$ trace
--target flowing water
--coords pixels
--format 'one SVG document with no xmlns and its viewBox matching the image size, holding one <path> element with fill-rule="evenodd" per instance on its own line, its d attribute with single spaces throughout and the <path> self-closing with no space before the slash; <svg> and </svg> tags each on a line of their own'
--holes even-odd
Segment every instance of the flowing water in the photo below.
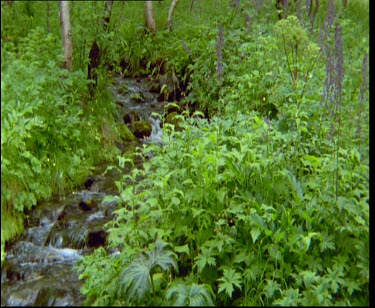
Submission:
<svg viewBox="0 0 375 308">
<path fill-rule="evenodd" d="M 91 253 L 100 246 L 106 246 L 106 240 L 107 234 L 104 226 L 112 217 L 112 213 L 116 208 L 116 203 L 112 202 L 101 204 L 105 195 L 117 195 L 115 182 L 121 178 L 121 174 L 114 169 L 102 175 L 108 165 L 113 164 L 103 163 L 96 167 L 94 174 L 88 179 L 83 189 L 59 198 L 54 199 L 47 202 L 42 202 L 30 213 L 24 233 L 14 242 L 6 247 L 7 256 L 1 269 L 1 306 L 75 306 L 82 305 L 85 297 L 78 292 L 82 284 L 78 278 L 78 274 L 72 270 L 77 258 Z M 109 88 L 119 108 L 119 117 L 130 110 L 136 110 L 140 116 L 142 120 L 148 120 L 152 125 L 152 135 L 143 142 L 160 142 L 162 134 L 159 120 L 150 118 L 152 112 L 162 113 L 163 109 L 163 102 L 157 102 L 158 89 L 149 79 L 126 79 L 119 77 L 115 77 L 115 83 Z M 137 161 L 135 166 L 141 169 L 141 162 Z M 122 172 L 130 172 L 130 167 Z"/>
</svg>

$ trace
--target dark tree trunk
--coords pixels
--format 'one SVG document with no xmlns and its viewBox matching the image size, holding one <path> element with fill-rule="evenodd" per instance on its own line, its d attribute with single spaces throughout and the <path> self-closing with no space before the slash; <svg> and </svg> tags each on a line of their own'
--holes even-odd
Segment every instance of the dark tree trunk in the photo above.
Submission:
<svg viewBox="0 0 375 308">
<path fill-rule="evenodd" d="M 92 45 L 90 51 L 89 55 L 88 72 L 88 80 L 91 81 L 88 86 L 89 88 L 89 94 L 91 98 L 94 96 L 94 91 L 98 83 L 98 71 L 100 63 L 100 50 L 99 46 L 95 40 Z M 114 0 L 107 0 L 105 4 L 105 8 L 103 17 L 101 21 L 101 25 L 105 31 L 107 31 L 110 20 L 113 4 Z"/>
<path fill-rule="evenodd" d="M 97 86 L 98 74 L 97 70 L 98 70 L 100 62 L 100 50 L 98 45 L 96 41 L 94 41 L 91 47 L 89 55 L 88 74 L 88 80 L 91 81 L 88 86 L 89 86 L 89 93 L 91 98 L 93 97 L 95 88 Z"/>
</svg>

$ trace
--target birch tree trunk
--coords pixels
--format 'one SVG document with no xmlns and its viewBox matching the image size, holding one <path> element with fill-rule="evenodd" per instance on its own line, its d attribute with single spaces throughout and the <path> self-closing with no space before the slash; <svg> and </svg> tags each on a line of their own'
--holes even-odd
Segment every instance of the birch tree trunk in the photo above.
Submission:
<svg viewBox="0 0 375 308">
<path fill-rule="evenodd" d="M 167 28 L 170 32 L 172 29 L 172 15 L 174 10 L 177 5 L 179 0 L 173 0 L 170 6 L 167 19 Z"/>
<path fill-rule="evenodd" d="M 72 31 L 70 18 L 69 5 L 69 1 L 64 1 L 60 0 L 59 3 L 60 20 L 62 32 L 63 47 L 64 49 L 63 53 L 65 58 L 65 62 L 64 62 L 63 66 L 70 71 L 72 71 L 73 65 L 72 60 L 73 62 L 72 49 Z"/>
<path fill-rule="evenodd" d="M 155 33 L 157 29 L 156 24 L 156 22 L 154 18 L 153 7 L 153 2 L 151 1 L 145 1 L 145 18 L 146 28 Z"/>
</svg>

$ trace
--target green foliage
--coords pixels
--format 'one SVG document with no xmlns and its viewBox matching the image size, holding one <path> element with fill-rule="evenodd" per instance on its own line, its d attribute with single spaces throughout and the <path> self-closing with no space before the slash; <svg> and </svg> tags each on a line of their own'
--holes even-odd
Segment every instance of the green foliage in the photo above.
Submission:
<svg viewBox="0 0 375 308">
<path fill-rule="evenodd" d="M 181 57 L 177 55 L 174 63 L 183 73 L 186 64 L 190 80 L 190 93 L 186 101 L 209 109 L 211 113 L 220 112 L 221 118 L 211 118 L 210 124 L 197 118 L 187 120 L 181 125 L 185 130 L 179 134 L 165 125 L 167 145 L 162 148 L 152 147 L 142 149 L 138 155 L 144 157 L 151 151 L 154 155 L 153 159 L 144 163 L 144 170 L 133 169 L 132 176 L 123 176 L 133 183 L 125 187 L 119 183 L 120 206 L 116 220 L 108 225 L 111 244 L 126 251 L 124 244 L 139 249 L 151 241 L 156 235 L 175 245 L 181 275 L 169 287 L 156 294 L 161 300 L 164 296 L 177 305 L 189 305 L 189 288 L 204 284 L 213 289 L 217 304 L 269 305 L 273 304 L 292 305 L 363 304 L 368 302 L 368 166 L 367 141 L 361 145 L 350 120 L 359 110 L 353 101 L 345 100 L 341 111 L 343 139 L 337 154 L 330 133 L 332 118 L 319 106 L 325 73 L 323 63 L 319 59 L 315 33 L 307 33 L 292 16 L 274 26 L 265 24 L 254 25 L 252 31 L 231 28 L 230 23 L 224 25 L 224 81 L 218 80 L 215 69 L 217 28 L 201 26 L 195 28 L 199 38 L 183 40 L 192 53 Z M 366 75 L 361 73 L 361 61 L 353 65 L 352 53 L 345 58 L 345 72 L 353 78 L 346 78 L 344 88 L 358 91 Z M 349 29 L 355 25 L 343 22 L 343 42 L 358 52 L 367 53 L 366 39 L 356 42 Z M 336 188 L 334 172 L 340 176 Z M 172 49 L 178 50 L 177 43 L 171 43 Z M 204 45 L 203 32 L 208 39 Z M 361 115 L 366 119 L 367 110 Z M 349 264 L 359 264 L 356 268 Z M 195 56 L 203 52 L 204 56 Z"/>
<path fill-rule="evenodd" d="M 109 244 L 120 253 L 109 255 L 102 247 L 78 262 L 76 267 L 84 281 L 82 290 L 88 305 L 317 305 L 369 305 L 369 175 L 368 74 L 368 1 L 350 1 L 345 9 L 340 1 L 335 1 L 335 11 L 328 12 L 329 0 L 321 1 L 313 28 L 305 6 L 299 11 L 296 4 L 291 4 L 287 19 L 279 21 L 274 6 L 256 1 L 243 1 L 240 6 L 250 17 L 251 25 L 246 25 L 242 16 L 225 1 L 195 1 L 192 11 L 188 0 L 180 2 L 174 13 L 173 32 L 165 31 L 165 22 L 170 1 L 153 4 L 159 31 L 153 35 L 144 32 L 143 2 L 115 2 L 108 33 L 99 25 L 105 7 L 94 2 L 72 2 L 75 73 L 60 70 L 61 59 L 60 34 L 56 26 L 49 36 L 40 28 L 42 4 L 16 2 L 13 7 L 1 7 L 6 21 L 2 37 L 2 107 L 2 214 L 30 208 L 39 198 L 47 198 L 55 191 L 78 184 L 98 155 L 107 159 L 114 155 L 113 145 L 119 133 L 114 118 L 115 110 L 106 90 L 109 75 L 104 66 L 111 66 L 119 73 L 121 60 L 130 64 L 124 75 L 156 75 L 173 68 L 186 93 L 179 106 L 206 111 L 210 121 L 189 116 L 187 109 L 179 117 L 179 132 L 173 124 L 165 124 L 163 146 L 145 145 L 133 154 L 118 157 L 120 173 L 128 163 L 132 171 L 117 182 L 118 196 L 107 196 L 102 202 L 117 200 L 118 204 L 114 219 L 107 224 Z M 342 30 L 343 72 L 340 106 L 323 106 L 322 99 L 329 58 L 322 48 L 334 45 L 334 30 L 339 24 Z M 94 101 L 85 100 L 87 56 L 93 40 L 98 41 L 102 54 L 99 81 Z M 322 24 L 327 16 L 333 19 L 333 28 L 325 29 Z M 17 220 L 9 220 L 6 229 L 14 222 L 14 232 L 21 232 Z M 133 166 L 133 158 L 143 160 L 142 170 Z M 223 26 L 223 40 L 218 44 L 219 24 Z M 56 6 L 51 7 L 51 15 L 57 22 Z M 222 64 L 222 79 L 218 75 L 218 64 Z M 102 145 L 112 150 L 102 151 Z"/>
<path fill-rule="evenodd" d="M 235 272 L 235 270 L 230 268 L 225 268 L 223 273 L 223 277 L 219 279 L 218 280 L 218 281 L 222 281 L 220 282 L 218 291 L 219 293 L 225 291 L 230 298 L 232 298 L 232 294 L 234 290 L 234 287 L 241 288 L 242 281 L 241 277 L 242 278 L 240 274 Z"/>
<path fill-rule="evenodd" d="M 124 269 L 120 275 L 122 297 L 126 299 L 126 304 L 133 303 L 131 302 L 138 303 L 144 302 L 146 297 L 155 292 L 154 281 L 153 275 L 156 273 L 159 267 L 164 272 L 168 273 L 172 267 L 177 271 L 177 264 L 175 260 L 176 256 L 172 251 L 165 249 L 168 248 L 166 243 L 160 240 L 156 240 L 154 248 L 149 252 L 143 252 L 132 262 Z"/>
<path fill-rule="evenodd" d="M 2 154 L 1 152 L 2 184 L 1 199 L 3 212 L 14 217 L 18 222 L 24 210 L 29 210 L 40 200 L 46 200 L 54 194 L 62 194 L 76 186 L 80 185 L 90 171 L 90 167 L 100 159 L 114 157 L 118 152 L 113 150 L 115 141 L 120 134 L 114 127 L 114 106 L 108 105 L 109 97 L 104 97 L 108 90 L 99 89 L 96 100 L 90 103 L 90 109 L 83 110 L 87 88 L 86 75 L 80 71 L 69 72 L 62 69 L 61 41 L 51 34 L 46 35 L 40 27 L 30 31 L 29 35 L 19 40 L 17 48 L 11 42 L 2 48 L 1 115 L 2 132 L 1 136 Z M 2 243 L 19 234 L 20 230 L 17 223 L 17 227 L 2 223 Z"/>
<path fill-rule="evenodd" d="M 279 42 L 279 46 L 284 52 L 289 73 L 292 80 L 292 85 L 294 89 L 297 85 L 297 80 L 303 79 L 303 89 L 305 88 L 310 76 L 320 57 L 318 45 L 310 42 L 309 42 L 306 30 L 302 28 L 296 16 L 289 16 L 288 19 L 283 19 L 277 23 L 275 29 Z"/>
<path fill-rule="evenodd" d="M 176 305 L 191 305 L 191 288 L 204 284 L 209 285 L 216 296 L 216 304 L 270 305 L 275 304 L 308 305 L 366 302 L 368 298 L 368 255 L 364 253 L 368 248 L 353 243 L 368 243 L 368 204 L 367 167 L 359 161 L 356 169 L 357 185 L 364 185 L 360 197 L 348 197 L 360 188 L 348 188 L 343 176 L 340 181 L 340 200 L 337 205 L 334 201 L 335 192 L 331 173 L 334 167 L 332 157 L 334 153 L 319 155 L 304 154 L 316 151 L 312 143 L 303 143 L 303 147 L 295 147 L 296 133 L 285 134 L 277 130 L 276 121 L 267 124 L 256 113 L 227 118 L 212 118 L 211 123 L 195 118 L 186 120 L 182 126 L 186 129 L 181 132 L 170 131 L 173 137 L 165 136 L 169 143 L 162 148 L 155 146 L 145 147 L 138 153 L 144 158 L 151 150 L 154 154 L 153 159 L 144 162 L 142 170 L 134 169 L 131 175 L 124 175 L 124 179 L 118 183 L 120 208 L 116 212 L 118 217 L 108 225 L 110 242 L 124 253 L 129 248 L 137 250 L 151 242 L 155 236 L 173 244 L 178 255 L 178 265 L 180 272 L 169 287 L 161 288 L 154 298 L 166 298 Z M 124 265 L 122 271 L 129 272 L 129 281 L 139 281 L 140 277 L 144 278 L 144 292 L 138 297 L 143 297 L 151 287 L 146 258 L 142 254 L 130 265 Z M 343 150 L 342 157 L 346 157 L 345 170 L 352 170 L 355 154 L 350 150 Z M 128 304 L 139 303 L 135 293 Z M 88 266 L 84 271 L 88 276 L 92 266 Z M 129 160 L 120 158 L 121 166 Z M 207 299 L 199 304 L 211 304 Z M 117 295 L 113 293 L 108 296 L 114 299 Z M 151 302 L 144 299 L 141 303 L 146 304 Z M 269 139 L 263 138 L 266 130 Z M 129 180 L 126 188 L 122 183 Z M 358 264 L 356 269 L 349 264 Z M 181 273 L 182 268 L 188 272 Z"/>
<path fill-rule="evenodd" d="M 166 299 L 168 300 L 173 299 L 172 304 L 174 306 L 214 306 L 213 299 L 214 295 L 209 285 L 200 285 L 193 283 L 191 285 L 187 285 L 184 283 L 175 283 L 175 282 L 171 284 L 166 293 Z"/>
</svg>

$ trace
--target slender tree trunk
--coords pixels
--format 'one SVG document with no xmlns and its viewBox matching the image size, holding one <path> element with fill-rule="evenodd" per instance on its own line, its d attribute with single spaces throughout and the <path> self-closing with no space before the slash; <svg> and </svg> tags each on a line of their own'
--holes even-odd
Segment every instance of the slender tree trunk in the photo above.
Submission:
<svg viewBox="0 0 375 308">
<path fill-rule="evenodd" d="M 50 8 L 49 1 L 46 1 L 47 7 L 46 17 L 47 25 L 47 30 L 49 34 L 50 32 L 50 20 L 49 22 Z"/>
<path fill-rule="evenodd" d="M 65 58 L 65 63 L 64 61 L 63 67 L 69 70 L 70 71 L 72 71 L 73 66 L 72 45 L 73 45 L 72 40 L 72 31 L 70 18 L 69 5 L 69 1 L 62 1 L 60 0 L 59 2 L 60 20 L 62 32 L 63 45 L 64 51 L 63 53 Z"/>
<path fill-rule="evenodd" d="M 115 1 L 111 0 L 107 0 L 105 4 L 105 10 L 104 15 L 102 19 L 101 24 L 106 32 L 107 29 L 108 31 L 108 27 L 110 20 L 112 10 L 113 2 Z"/>
<path fill-rule="evenodd" d="M 145 1 L 145 18 L 146 28 L 152 32 L 156 32 L 157 28 L 156 26 L 156 22 L 154 18 L 153 7 L 153 2 L 151 1 Z"/>
<path fill-rule="evenodd" d="M 189 10 L 192 11 L 195 0 L 191 0 Z"/>
<path fill-rule="evenodd" d="M 88 72 L 88 80 L 90 81 L 94 81 L 88 84 L 90 98 L 94 97 L 94 91 L 97 85 L 98 76 L 98 72 L 97 71 L 99 67 L 100 61 L 100 50 L 98 45 L 96 41 L 94 41 L 91 47 L 89 55 Z"/>
<path fill-rule="evenodd" d="M 177 5 L 179 0 L 173 0 L 170 6 L 167 19 L 167 28 L 170 32 L 172 29 L 172 15 L 174 10 Z"/>
</svg>

